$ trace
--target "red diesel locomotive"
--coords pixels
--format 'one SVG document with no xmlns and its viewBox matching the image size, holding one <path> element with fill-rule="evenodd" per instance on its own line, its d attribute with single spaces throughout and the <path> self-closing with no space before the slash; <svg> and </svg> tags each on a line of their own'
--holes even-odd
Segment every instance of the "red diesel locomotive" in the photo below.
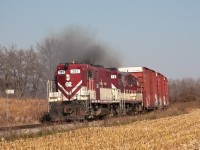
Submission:
<svg viewBox="0 0 200 150">
<path fill-rule="evenodd" d="M 153 109 L 158 107 L 158 104 L 149 105 L 144 98 L 144 94 L 149 95 L 146 92 L 144 87 L 141 87 L 142 82 L 140 80 L 137 76 L 137 74 L 131 73 L 128 71 L 118 71 L 121 69 L 113 68 L 105 68 L 101 66 L 97 66 L 88 64 L 82 64 L 73 62 L 75 63 L 67 63 L 59 64 L 55 72 L 55 78 L 54 83 L 52 81 L 48 81 L 48 88 L 49 110 L 49 114 L 52 121 L 65 120 L 79 120 L 97 118 L 101 118 L 108 115 L 113 116 L 117 115 L 126 114 L 138 113 L 144 109 Z M 153 81 L 157 86 L 157 80 Z M 55 89 L 54 91 L 54 86 L 55 84 Z"/>
</svg>

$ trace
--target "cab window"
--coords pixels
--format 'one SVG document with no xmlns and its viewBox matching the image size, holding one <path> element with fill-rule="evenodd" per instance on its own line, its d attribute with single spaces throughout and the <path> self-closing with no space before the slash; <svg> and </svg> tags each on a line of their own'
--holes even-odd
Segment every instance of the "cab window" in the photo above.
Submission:
<svg viewBox="0 0 200 150">
<path fill-rule="evenodd" d="M 94 79 L 94 71 L 92 70 L 88 70 L 88 79 Z"/>
</svg>

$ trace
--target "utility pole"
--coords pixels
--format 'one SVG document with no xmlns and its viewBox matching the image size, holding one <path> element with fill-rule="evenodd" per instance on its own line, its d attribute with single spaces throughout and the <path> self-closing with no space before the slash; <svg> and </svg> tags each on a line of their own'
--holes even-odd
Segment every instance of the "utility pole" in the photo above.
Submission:
<svg viewBox="0 0 200 150">
<path fill-rule="evenodd" d="M 14 90 L 10 90 L 8 89 L 5 91 L 7 95 L 6 98 L 6 114 L 7 126 L 8 124 L 8 116 L 9 112 L 8 105 L 8 95 L 10 94 L 14 94 Z"/>
</svg>

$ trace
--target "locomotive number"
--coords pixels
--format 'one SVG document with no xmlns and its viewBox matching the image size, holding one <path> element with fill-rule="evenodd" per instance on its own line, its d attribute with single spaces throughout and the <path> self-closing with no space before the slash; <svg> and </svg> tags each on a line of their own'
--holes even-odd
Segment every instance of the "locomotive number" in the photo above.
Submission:
<svg viewBox="0 0 200 150">
<path fill-rule="evenodd" d="M 58 70 L 58 75 L 65 74 L 65 70 Z"/>
<path fill-rule="evenodd" d="M 116 77 L 116 75 L 111 75 L 111 79 L 115 79 Z"/>
<path fill-rule="evenodd" d="M 71 69 L 70 72 L 72 74 L 79 74 L 80 73 L 80 69 Z"/>
</svg>

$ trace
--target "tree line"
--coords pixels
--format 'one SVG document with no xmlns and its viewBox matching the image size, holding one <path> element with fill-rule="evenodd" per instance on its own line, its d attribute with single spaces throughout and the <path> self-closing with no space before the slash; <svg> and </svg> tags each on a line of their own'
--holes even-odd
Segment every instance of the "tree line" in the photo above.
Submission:
<svg viewBox="0 0 200 150">
<path fill-rule="evenodd" d="M 0 47 L 0 92 L 1 96 L 5 96 L 5 90 L 8 89 L 13 89 L 15 90 L 15 94 L 14 96 L 19 98 L 26 97 L 32 97 L 34 98 L 41 97 L 44 95 L 42 94 L 45 90 L 45 86 L 44 83 L 46 79 L 47 79 L 45 74 L 44 73 L 44 66 L 41 62 L 41 58 L 40 57 L 39 52 L 32 48 L 26 49 L 19 49 L 14 45 L 6 47 Z"/>
<path fill-rule="evenodd" d="M 171 102 L 184 102 L 189 101 L 200 100 L 200 79 L 185 78 L 183 79 L 175 79 L 177 80 L 170 79 L 169 82 L 169 98 Z"/>
</svg>

